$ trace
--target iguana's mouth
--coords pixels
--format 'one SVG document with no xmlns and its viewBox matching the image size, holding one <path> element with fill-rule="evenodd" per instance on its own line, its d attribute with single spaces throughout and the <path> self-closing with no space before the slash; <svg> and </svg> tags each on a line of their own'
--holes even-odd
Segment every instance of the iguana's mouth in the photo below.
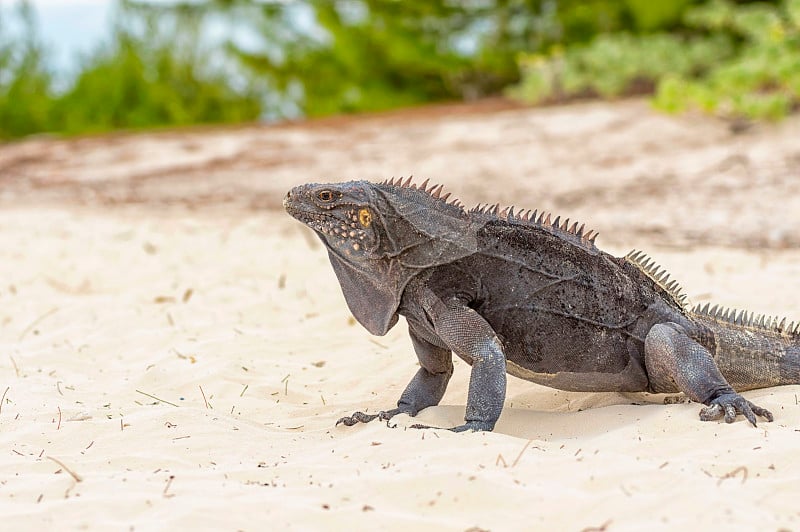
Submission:
<svg viewBox="0 0 800 532">
<path fill-rule="evenodd" d="M 303 209 L 291 204 L 286 198 L 283 202 L 284 207 L 288 214 L 312 229 L 325 234 L 329 234 L 332 226 L 341 224 L 340 220 L 331 214 L 311 211 Z"/>
<path fill-rule="evenodd" d="M 336 221 L 335 217 L 329 214 L 310 211 L 302 209 L 288 203 L 285 199 L 283 203 L 286 212 L 300 221 L 307 224 L 310 222 L 321 222 L 326 219 Z"/>
</svg>

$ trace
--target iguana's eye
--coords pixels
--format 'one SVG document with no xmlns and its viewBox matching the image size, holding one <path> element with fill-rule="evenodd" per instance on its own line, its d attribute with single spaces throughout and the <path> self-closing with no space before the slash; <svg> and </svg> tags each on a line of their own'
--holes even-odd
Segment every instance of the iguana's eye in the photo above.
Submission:
<svg viewBox="0 0 800 532">
<path fill-rule="evenodd" d="M 324 202 L 328 202 L 332 201 L 334 197 L 333 193 L 329 190 L 321 190 L 317 195 L 320 200 Z"/>
<path fill-rule="evenodd" d="M 359 210 L 358 216 L 360 224 L 365 228 L 370 226 L 371 222 L 371 214 L 369 210 L 365 208 Z"/>
</svg>

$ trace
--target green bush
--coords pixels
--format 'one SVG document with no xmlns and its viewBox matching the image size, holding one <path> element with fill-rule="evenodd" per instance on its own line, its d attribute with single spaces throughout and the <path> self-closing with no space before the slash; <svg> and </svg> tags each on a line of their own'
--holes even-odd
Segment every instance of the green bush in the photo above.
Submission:
<svg viewBox="0 0 800 532">
<path fill-rule="evenodd" d="M 570 99 L 575 97 L 598 96 L 609 98 L 640 92 L 652 92 L 658 82 L 668 76 L 696 76 L 708 71 L 718 60 L 731 56 L 731 40 L 722 35 L 704 39 L 689 39 L 670 34 L 659 34 L 633 35 L 625 33 L 599 35 L 588 45 L 553 50 L 549 55 L 535 55 L 522 57 L 523 82 L 507 91 L 511 96 L 533 103 Z"/>
<path fill-rule="evenodd" d="M 268 45 L 257 51 L 245 51 L 232 46 L 239 59 L 274 90 L 288 98 L 304 115 L 313 116 L 344 112 L 369 111 L 433 101 L 470 99 L 495 94 L 520 80 L 520 68 L 515 59 L 522 52 L 543 50 L 557 42 L 582 43 L 603 31 L 649 31 L 680 26 L 681 15 L 692 0 L 653 2 L 649 0 L 492 0 L 477 2 L 432 2 L 428 0 L 406 0 L 402 2 L 388 2 L 384 0 L 331 0 L 298 2 L 279 7 L 270 4 L 254 10 L 257 30 Z M 292 22 L 301 7 L 317 27 L 317 32 L 294 28 Z M 615 80 L 607 74 L 602 83 L 603 94 Z M 547 79 L 529 80 L 525 82 L 539 85 L 546 84 Z M 258 5 L 254 0 L 240 0 L 237 4 Z M 574 79 L 568 65 L 566 84 Z M 231 12 L 225 4 L 221 11 Z"/>
<path fill-rule="evenodd" d="M 256 49 L 245 49 L 232 43 L 229 48 L 248 70 L 268 84 L 271 90 L 287 101 L 303 115 L 312 116 L 387 109 L 435 101 L 469 99 L 496 93 L 520 78 L 515 59 L 516 53 L 533 45 L 549 24 L 540 13 L 540 0 L 504 1 L 469 3 L 411 0 L 403 2 L 332 0 L 289 3 L 282 6 L 245 1 L 253 15 L 252 26 L 265 44 Z M 296 23 L 301 16 L 311 24 L 311 29 Z M 227 7 L 220 8 L 225 14 L 234 15 Z"/>
<path fill-rule="evenodd" d="M 258 119 L 261 112 L 261 98 L 252 87 L 242 91 L 234 90 L 226 77 L 205 68 L 203 52 L 197 49 L 175 49 L 175 43 L 161 35 L 152 23 L 146 38 L 139 38 L 121 29 L 117 30 L 112 47 L 108 50 L 101 48 L 87 59 L 83 68 L 71 88 L 54 101 L 54 113 L 61 131 L 68 133 L 93 132 L 125 128 L 140 128 L 169 125 L 186 125 L 198 123 L 232 123 Z"/>
<path fill-rule="evenodd" d="M 692 32 L 687 34 L 665 33 L 642 34 L 614 33 L 599 35 L 588 44 L 552 49 L 549 53 L 521 56 L 522 81 L 507 92 L 513 97 L 534 103 L 561 100 L 591 95 L 609 98 L 644 91 L 655 91 L 654 104 L 659 109 L 674 112 L 696 109 L 726 117 L 743 117 L 763 119 L 779 119 L 800 105 L 800 0 L 785 0 L 779 5 L 760 3 L 739 5 L 723 0 L 715 0 L 688 10 L 684 17 L 684 26 Z"/>
<path fill-rule="evenodd" d="M 36 32 L 34 15 L 29 3 L 19 3 L 15 14 L 19 19 L 21 30 L 16 35 L 5 28 L 4 21 L 0 19 L 0 139 L 17 137 L 48 130 L 52 125 L 52 78 L 45 66 L 46 51 Z"/>
<path fill-rule="evenodd" d="M 37 35 L 33 10 L 27 2 L 20 2 L 14 12 L 22 28 L 18 35 L 6 32 L 0 19 L 0 140 L 41 132 L 58 132 L 71 134 L 133 128 L 204 123 L 227 123 L 254 120 L 261 116 L 263 106 L 262 87 L 243 74 L 224 70 L 199 39 L 200 19 L 190 11 L 171 14 L 138 9 L 132 2 L 121 1 L 111 40 L 83 59 L 78 75 L 64 91 L 55 92 L 53 76 L 46 67 L 47 51 Z"/>
<path fill-rule="evenodd" d="M 660 82 L 654 101 L 657 108 L 673 112 L 678 112 L 693 108 L 727 117 L 741 117 L 776 120 L 795 110 L 800 104 L 800 0 L 787 0 L 778 7 L 756 4 L 736 7 L 730 3 L 717 1 L 691 12 L 689 18 L 692 24 L 702 29 L 728 32 L 741 40 L 737 54 L 709 71 L 707 75 L 697 78 L 684 75 L 672 76 Z"/>
<path fill-rule="evenodd" d="M 488 0 L 473 2 L 350 0 L 267 2 L 260 0 L 207 0 L 162 2 L 119 0 L 112 38 L 83 59 L 75 79 L 53 82 L 59 76 L 47 68 L 49 52 L 37 34 L 33 9 L 23 0 L 12 12 L 21 30 L 12 35 L 0 19 L 0 140 L 40 132 L 77 133 L 200 123 L 241 122 L 261 117 L 276 118 L 378 110 L 442 100 L 467 100 L 504 91 L 529 102 L 547 102 L 587 96 L 614 97 L 627 94 L 655 91 L 654 105 L 670 112 L 699 109 L 721 115 L 778 118 L 797 108 L 800 97 L 800 0 L 780 0 L 771 2 L 684 0 L 657 2 L 646 0 Z M 202 37 L 212 24 L 219 30 L 221 21 L 231 33 L 226 43 L 213 49 Z M 244 44 L 237 33 L 248 33 L 250 42 Z"/>
</svg>

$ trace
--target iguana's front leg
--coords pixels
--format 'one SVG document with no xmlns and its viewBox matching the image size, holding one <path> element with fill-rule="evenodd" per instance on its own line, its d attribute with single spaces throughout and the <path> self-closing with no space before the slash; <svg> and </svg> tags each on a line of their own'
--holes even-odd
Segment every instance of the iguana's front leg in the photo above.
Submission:
<svg viewBox="0 0 800 532">
<path fill-rule="evenodd" d="M 420 368 L 407 386 L 397 403 L 397 408 L 375 414 L 366 414 L 362 412 L 356 412 L 350 416 L 341 418 L 336 423 L 350 426 L 360 422 L 366 423 L 375 419 L 388 420 L 399 414 L 407 414 L 413 417 L 421 410 L 430 406 L 438 405 L 444 394 L 448 383 L 453 373 L 452 355 L 450 351 L 432 344 L 422 338 L 409 325 L 409 331 L 412 343 L 420 363 Z"/>
<path fill-rule="evenodd" d="M 484 431 L 492 431 L 502 411 L 506 392 L 506 359 L 501 343 L 491 326 L 473 309 L 457 298 L 453 298 L 445 304 L 429 291 L 422 304 L 437 335 L 450 349 L 466 359 L 472 361 L 472 366 L 465 419 L 466 424 L 449 429 L 458 432 L 469 430 Z"/>
<path fill-rule="evenodd" d="M 708 350 L 689 336 L 683 327 L 678 324 L 670 322 L 653 326 L 647 335 L 645 341 L 645 360 L 651 387 L 655 392 L 673 392 L 676 388 L 694 400 L 708 406 L 700 411 L 700 420 L 707 421 L 723 418 L 729 423 L 733 422 L 738 414 L 744 415 L 752 425 L 756 426 L 756 415 L 772 421 L 773 417 L 769 411 L 758 406 L 745 399 L 734 390 L 722 375 Z"/>
</svg>

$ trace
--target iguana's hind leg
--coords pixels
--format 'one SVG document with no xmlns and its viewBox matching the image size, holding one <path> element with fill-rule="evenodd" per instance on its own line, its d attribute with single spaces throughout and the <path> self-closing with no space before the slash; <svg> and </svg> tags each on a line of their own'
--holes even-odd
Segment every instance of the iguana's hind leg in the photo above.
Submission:
<svg viewBox="0 0 800 532">
<path fill-rule="evenodd" d="M 449 350 L 434 345 L 420 337 L 413 329 L 409 327 L 410 336 L 421 367 L 409 383 L 397 403 L 397 408 L 375 414 L 366 414 L 362 412 L 356 412 L 340 419 L 335 423 L 350 426 L 360 422 L 365 423 L 378 419 L 387 421 L 399 414 L 407 414 L 413 417 L 421 410 L 430 406 L 438 405 L 444 394 L 449 380 L 453 373 L 452 355 Z"/>
<path fill-rule="evenodd" d="M 738 414 L 743 414 L 755 427 L 757 414 L 771 422 L 774 418 L 770 412 L 746 400 L 731 387 L 719 370 L 709 351 L 689 336 L 683 327 L 675 323 L 669 322 L 655 325 L 651 328 L 645 339 L 645 361 L 651 388 L 656 392 L 668 392 L 681 391 L 693 400 L 708 405 L 700 411 L 700 419 L 704 421 L 716 420 L 723 417 L 727 423 L 733 422 Z"/>
</svg>

